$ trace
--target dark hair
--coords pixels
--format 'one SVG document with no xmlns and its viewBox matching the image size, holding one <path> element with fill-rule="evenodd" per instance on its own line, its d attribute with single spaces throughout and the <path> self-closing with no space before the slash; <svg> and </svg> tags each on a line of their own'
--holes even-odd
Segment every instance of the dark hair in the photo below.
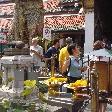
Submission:
<svg viewBox="0 0 112 112">
<path fill-rule="evenodd" d="M 73 43 L 72 38 L 68 37 L 67 39 L 66 37 L 66 44 L 69 45 Z"/>
<path fill-rule="evenodd" d="M 52 45 L 55 45 L 58 41 L 59 43 L 59 39 L 56 39 L 52 41 Z"/>
<path fill-rule="evenodd" d="M 73 51 L 71 50 L 74 50 L 76 48 L 76 44 L 70 44 L 67 48 L 67 50 L 69 54 L 69 55 L 73 55 Z"/>
<path fill-rule="evenodd" d="M 98 40 L 94 43 L 93 48 L 94 50 L 98 50 L 104 48 L 103 42 L 99 40 Z"/>
</svg>

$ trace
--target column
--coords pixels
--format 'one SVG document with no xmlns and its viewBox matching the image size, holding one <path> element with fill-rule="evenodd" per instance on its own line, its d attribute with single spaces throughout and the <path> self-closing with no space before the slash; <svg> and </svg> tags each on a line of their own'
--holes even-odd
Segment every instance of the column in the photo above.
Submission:
<svg viewBox="0 0 112 112">
<path fill-rule="evenodd" d="M 94 35 L 94 11 L 92 11 L 88 12 L 90 11 L 86 12 L 85 17 L 85 38 L 84 49 L 84 53 L 87 53 L 93 51 Z"/>
</svg>

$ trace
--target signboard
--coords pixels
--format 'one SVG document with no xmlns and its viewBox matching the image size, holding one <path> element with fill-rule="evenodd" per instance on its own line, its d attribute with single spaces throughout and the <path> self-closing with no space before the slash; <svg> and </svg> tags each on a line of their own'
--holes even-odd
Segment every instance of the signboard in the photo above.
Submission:
<svg viewBox="0 0 112 112">
<path fill-rule="evenodd" d="M 49 28 L 43 28 L 43 38 L 48 39 L 46 40 L 51 40 L 51 29 Z"/>
</svg>

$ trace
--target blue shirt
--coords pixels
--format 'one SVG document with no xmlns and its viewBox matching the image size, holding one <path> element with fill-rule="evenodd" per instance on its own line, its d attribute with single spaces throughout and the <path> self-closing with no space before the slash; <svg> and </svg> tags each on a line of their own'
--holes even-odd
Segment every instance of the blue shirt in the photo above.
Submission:
<svg viewBox="0 0 112 112">
<path fill-rule="evenodd" d="M 44 58 L 51 58 L 52 56 L 56 54 L 57 56 L 59 51 L 59 50 L 52 46 L 53 47 L 50 47 L 47 51 L 44 56 L 46 57 Z M 55 68 L 57 72 L 59 68 L 59 66 L 58 55 L 56 59 L 55 57 Z M 48 60 L 47 63 L 49 70 L 51 70 L 51 60 Z"/>
<path fill-rule="evenodd" d="M 52 58 L 50 57 L 54 54 L 57 54 L 58 50 L 54 47 L 50 47 L 47 51 L 44 56 L 47 58 Z"/>
<path fill-rule="evenodd" d="M 74 77 L 78 77 L 76 78 L 81 77 L 81 72 L 80 67 L 81 67 L 79 63 L 75 57 L 73 56 L 69 56 L 71 60 L 70 67 L 68 74 L 68 76 Z"/>
</svg>

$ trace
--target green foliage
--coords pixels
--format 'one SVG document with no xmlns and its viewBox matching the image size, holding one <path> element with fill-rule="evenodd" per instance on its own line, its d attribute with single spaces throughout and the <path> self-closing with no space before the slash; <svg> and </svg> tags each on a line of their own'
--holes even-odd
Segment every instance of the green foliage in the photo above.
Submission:
<svg viewBox="0 0 112 112">
<path fill-rule="evenodd" d="M 23 96 L 27 96 L 31 94 L 32 92 L 32 90 L 30 89 L 27 89 L 23 90 L 24 91 L 20 94 Z"/>
<path fill-rule="evenodd" d="M 0 71 L 0 78 L 4 77 L 3 76 L 3 71 Z"/>
<path fill-rule="evenodd" d="M 7 112 L 7 109 L 5 108 L 1 105 L 0 106 L 0 112 Z"/>
<path fill-rule="evenodd" d="M 28 86 L 28 88 L 32 88 L 36 87 L 36 80 L 28 80 L 24 81 L 24 85 L 26 89 Z"/>
<path fill-rule="evenodd" d="M 38 80 L 37 82 L 37 87 L 39 88 L 39 92 L 43 93 L 47 93 L 48 91 L 48 86 L 46 84 L 42 83 L 41 84 Z"/>
<path fill-rule="evenodd" d="M 9 79 L 6 80 L 6 85 L 10 84 L 8 83 L 14 80 L 14 77 L 11 76 L 7 78 Z"/>
<path fill-rule="evenodd" d="M 10 82 L 14 80 L 14 77 L 10 77 L 12 76 L 8 77 L 7 81 Z"/>
<path fill-rule="evenodd" d="M 35 103 L 36 102 L 32 103 L 29 105 L 28 112 L 35 112 Z"/>
<path fill-rule="evenodd" d="M 24 110 L 18 109 L 14 109 L 13 112 L 24 112 Z"/>
<path fill-rule="evenodd" d="M 27 80 L 25 81 L 24 82 L 24 89 L 22 93 L 20 94 L 23 96 L 27 96 L 31 94 L 33 90 L 36 86 L 36 80 Z"/>
<path fill-rule="evenodd" d="M 6 109 L 8 109 L 9 108 L 11 104 L 9 100 L 9 99 L 4 98 L 2 101 L 2 106 Z"/>
</svg>

